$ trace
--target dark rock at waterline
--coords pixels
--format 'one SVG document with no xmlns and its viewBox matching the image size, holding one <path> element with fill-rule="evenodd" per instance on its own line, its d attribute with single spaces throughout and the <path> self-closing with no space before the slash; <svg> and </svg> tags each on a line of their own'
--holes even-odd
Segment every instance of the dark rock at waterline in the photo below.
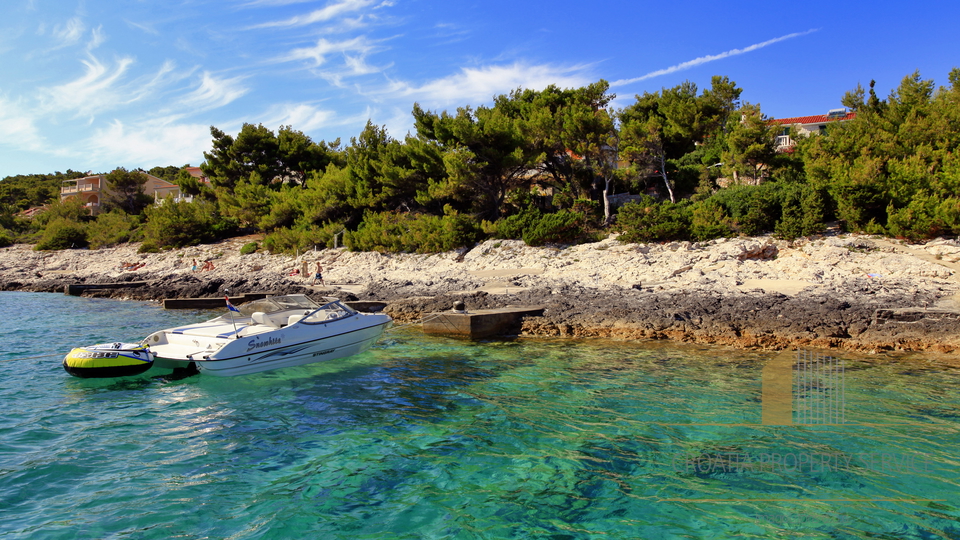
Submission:
<svg viewBox="0 0 960 540">
<path fill-rule="evenodd" d="M 641 288 L 599 289 L 564 283 L 495 295 L 474 289 L 483 284 L 470 280 L 441 279 L 428 286 L 384 280 L 373 282 L 356 295 L 332 289 L 324 292 L 278 276 L 224 278 L 181 274 L 161 276 L 141 287 L 87 291 L 83 295 L 148 300 L 220 296 L 227 288 L 232 296 L 247 292 L 298 293 L 337 296 L 345 300 L 374 300 L 389 303 L 385 311 L 399 322 L 414 322 L 429 313 L 447 311 L 458 301 L 469 311 L 509 306 L 543 306 L 543 316 L 526 318 L 522 333 L 530 335 L 632 339 L 662 339 L 775 349 L 803 346 L 833 347 L 864 351 L 885 350 L 926 350 L 952 352 L 960 350 L 960 317 L 926 316 L 922 307 L 936 302 L 934 294 L 859 287 L 855 281 L 843 289 L 827 289 L 790 296 L 783 294 L 717 290 L 695 291 L 673 290 L 655 291 Z M 62 293 L 66 284 L 77 280 L 40 279 L 26 285 L 16 280 L 0 284 L 0 290 L 27 290 Z M 901 308 L 918 308 L 910 316 L 878 318 L 878 313 Z"/>
<path fill-rule="evenodd" d="M 385 312 L 399 320 L 409 321 L 428 313 L 448 310 L 456 301 L 463 301 L 467 310 L 502 307 L 507 304 L 545 307 L 543 316 L 526 318 L 523 329 L 525 334 L 576 337 L 606 337 L 626 339 L 666 339 L 747 347 L 781 349 L 799 346 L 834 347 L 863 351 L 886 350 L 931 350 L 945 352 L 960 350 L 960 320 L 955 317 L 920 317 L 914 321 L 877 324 L 875 317 L 878 309 L 914 306 L 934 298 L 919 298 L 915 295 L 889 296 L 882 299 L 850 300 L 827 294 L 788 296 L 776 293 L 756 295 L 732 291 L 725 293 L 680 291 L 645 293 L 633 289 L 611 292 L 572 286 L 556 290 L 530 290 L 507 296 L 482 293 L 431 296 L 417 295 L 392 300 Z"/>
</svg>

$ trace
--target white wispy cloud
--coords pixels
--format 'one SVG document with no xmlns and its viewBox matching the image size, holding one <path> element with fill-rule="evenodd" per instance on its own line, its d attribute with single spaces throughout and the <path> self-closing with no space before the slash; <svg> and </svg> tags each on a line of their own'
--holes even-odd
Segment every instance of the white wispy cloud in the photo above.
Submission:
<svg viewBox="0 0 960 540">
<path fill-rule="evenodd" d="M 359 15 L 356 17 L 347 17 L 334 21 L 324 26 L 317 32 L 326 35 L 339 34 L 343 34 L 369 27 L 368 21 L 372 19 L 365 15 Z"/>
<path fill-rule="evenodd" d="M 154 71 L 131 78 L 131 67 L 136 63 L 132 57 L 121 57 L 108 64 L 88 52 L 86 59 L 80 60 L 84 67 L 84 75 L 61 85 L 38 88 L 37 93 L 38 113 L 56 118 L 64 115 L 74 118 L 89 117 L 89 122 L 99 113 L 120 108 L 137 102 L 141 102 L 163 91 L 172 84 L 189 76 L 190 72 L 180 72 L 173 61 L 166 61 Z M 238 91 L 234 78 L 222 82 L 212 78 L 208 81 L 201 80 L 200 87 L 179 101 L 192 100 L 188 104 L 192 108 L 211 107 L 223 102 L 230 103 Z"/>
<path fill-rule="evenodd" d="M 265 113 L 261 122 L 272 129 L 277 129 L 283 125 L 288 125 L 297 130 L 306 132 L 328 127 L 337 123 L 337 113 L 331 110 L 321 109 L 311 104 L 303 103 L 285 103 L 274 105 Z"/>
<path fill-rule="evenodd" d="M 343 80 L 350 77 L 355 77 L 377 73 L 380 73 L 394 65 L 392 63 L 385 66 L 376 66 L 366 63 L 366 55 L 350 55 L 344 54 L 342 63 L 338 68 L 334 69 L 317 70 L 316 74 L 320 77 L 326 80 L 335 86 L 343 88 L 348 85 Z"/>
<path fill-rule="evenodd" d="M 393 83 L 386 93 L 407 97 L 431 107 L 453 104 L 474 104 L 490 102 L 495 95 L 507 93 L 517 88 L 542 89 L 551 84 L 564 88 L 579 87 L 594 81 L 585 74 L 586 66 L 570 66 L 532 65 L 517 62 L 511 65 L 490 66 L 478 68 L 462 68 L 458 73 L 417 86 L 413 86 L 406 83 Z"/>
<path fill-rule="evenodd" d="M 448 45 L 462 41 L 472 33 L 458 24 L 448 23 L 439 23 L 434 26 L 436 32 L 434 37 L 439 41 L 433 46 L 442 45 Z"/>
<path fill-rule="evenodd" d="M 104 35 L 102 30 L 102 26 L 98 26 L 98 27 L 91 30 L 91 38 L 86 47 L 88 52 L 98 47 L 107 39 Z"/>
<path fill-rule="evenodd" d="M 303 15 L 299 15 L 278 21 L 273 21 L 254 26 L 254 28 L 287 27 L 294 27 L 329 21 L 342 15 L 360 10 L 374 4 L 374 0 L 341 0 L 332 3 L 322 8 Z"/>
<path fill-rule="evenodd" d="M 279 57 L 276 61 L 285 62 L 303 60 L 312 60 L 314 68 L 325 64 L 329 55 L 338 54 L 358 53 L 362 55 L 368 54 L 375 46 L 364 36 L 359 36 L 351 39 L 339 41 L 330 41 L 321 37 L 314 46 L 295 49 L 286 54 Z"/>
<path fill-rule="evenodd" d="M 138 23 L 131 20 L 124 19 L 124 22 L 131 27 L 141 30 L 152 35 L 160 35 L 160 33 L 153 25 L 146 23 Z"/>
<path fill-rule="evenodd" d="M 410 107 L 393 107 L 379 114 L 378 118 L 374 120 L 377 124 L 381 124 L 385 126 L 390 136 L 399 140 L 403 140 L 406 135 L 415 133 L 414 121 L 411 113 L 412 107 L 412 103 Z"/>
<path fill-rule="evenodd" d="M 203 152 L 211 149 L 211 139 L 208 124 L 179 123 L 172 117 L 154 119 L 128 125 L 120 120 L 115 120 L 103 128 L 97 129 L 77 149 L 83 152 L 92 162 L 105 163 L 108 167 L 125 166 L 130 168 L 166 165 L 199 164 L 203 158 Z"/>
<path fill-rule="evenodd" d="M 200 78 L 200 86 L 181 100 L 181 104 L 194 110 L 205 110 L 224 106 L 238 99 L 249 92 L 249 88 L 242 85 L 243 77 L 227 78 L 218 78 L 205 71 Z"/>
<path fill-rule="evenodd" d="M 703 56 L 662 69 L 651 72 L 635 78 L 625 79 L 618 80 L 610 83 L 611 87 L 622 86 L 688 69 L 711 62 L 743 54 L 757 50 L 779 42 L 803 36 L 818 31 L 818 29 L 811 29 L 804 32 L 793 33 L 755 44 L 749 46 L 741 49 L 733 49 L 714 55 Z"/>
<path fill-rule="evenodd" d="M 28 112 L 30 108 L 24 105 L 23 101 L 12 101 L 0 95 L 0 145 L 6 146 L 20 150 L 40 150 L 44 148 L 44 140 L 36 124 L 36 120 L 33 115 Z"/>
<path fill-rule="evenodd" d="M 55 26 L 53 32 L 54 37 L 59 40 L 58 46 L 63 47 L 77 43 L 85 32 L 85 26 L 79 17 L 73 17 L 64 24 Z"/>
<path fill-rule="evenodd" d="M 120 57 L 113 66 L 108 66 L 92 55 L 81 61 L 85 67 L 84 75 L 70 82 L 57 86 L 41 88 L 39 92 L 42 108 L 52 113 L 63 112 L 72 112 L 79 116 L 92 115 L 100 111 L 114 107 L 120 102 L 128 102 L 135 98 L 117 91 L 117 85 L 134 61 L 131 57 Z"/>
<path fill-rule="evenodd" d="M 345 55 L 344 60 L 347 75 L 363 75 L 375 73 L 382 71 L 385 68 L 371 65 L 366 62 L 365 56 L 355 56 Z"/>
<path fill-rule="evenodd" d="M 306 3 L 316 1 L 314 0 L 253 0 L 242 5 L 245 7 L 274 6 L 282 6 L 301 3 Z"/>
</svg>

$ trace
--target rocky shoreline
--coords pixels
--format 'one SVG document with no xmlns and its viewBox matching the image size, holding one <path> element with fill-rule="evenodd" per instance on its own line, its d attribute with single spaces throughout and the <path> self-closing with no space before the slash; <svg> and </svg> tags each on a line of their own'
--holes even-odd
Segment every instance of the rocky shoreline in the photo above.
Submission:
<svg viewBox="0 0 960 540">
<path fill-rule="evenodd" d="M 154 254 L 137 254 L 138 244 L 106 249 L 39 252 L 24 244 L 0 249 L 0 290 L 63 292 L 65 285 L 145 281 L 142 287 L 90 291 L 83 294 L 152 301 L 168 298 L 202 297 L 249 292 L 304 293 L 387 302 L 386 311 L 398 322 L 415 322 L 428 313 L 450 309 L 455 301 L 463 301 L 468 310 L 515 305 L 544 307 L 543 316 L 526 318 L 521 335 L 631 339 L 665 339 L 748 348 L 779 349 L 798 347 L 833 348 L 859 352 L 922 351 L 960 357 L 960 242 L 941 239 L 918 246 L 876 237 L 836 234 L 793 242 L 778 241 L 770 237 L 725 239 L 702 243 L 623 244 L 612 237 L 598 243 L 575 246 L 532 248 L 518 241 L 489 240 L 468 250 L 433 255 L 354 253 L 341 249 L 316 250 L 296 257 L 255 253 L 241 256 L 240 249 L 250 237 Z M 324 266 L 325 287 L 289 273 L 307 264 L 309 276 L 318 260 Z M 212 261 L 214 271 L 193 272 L 193 262 Z M 135 271 L 124 269 L 122 263 L 139 265 Z"/>
</svg>

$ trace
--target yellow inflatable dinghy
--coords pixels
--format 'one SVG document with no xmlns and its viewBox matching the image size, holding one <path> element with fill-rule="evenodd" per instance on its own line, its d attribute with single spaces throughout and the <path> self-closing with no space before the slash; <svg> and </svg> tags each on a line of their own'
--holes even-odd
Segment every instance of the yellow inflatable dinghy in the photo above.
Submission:
<svg viewBox="0 0 960 540">
<path fill-rule="evenodd" d="M 148 348 L 139 344 L 127 343 L 111 343 L 73 348 L 63 359 L 63 368 L 72 375 L 84 378 L 103 378 L 136 375 L 147 371 L 153 364 L 153 356 Z"/>
</svg>

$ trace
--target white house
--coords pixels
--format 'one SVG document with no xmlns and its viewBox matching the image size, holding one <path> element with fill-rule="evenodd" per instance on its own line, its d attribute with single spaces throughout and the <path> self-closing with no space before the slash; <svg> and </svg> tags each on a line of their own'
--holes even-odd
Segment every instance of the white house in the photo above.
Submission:
<svg viewBox="0 0 960 540">
<path fill-rule="evenodd" d="M 791 127 L 796 127 L 799 134 L 805 135 L 814 134 L 823 134 L 831 122 L 838 122 L 854 119 L 857 113 L 849 112 L 844 108 L 830 110 L 826 115 L 818 115 L 777 119 L 773 119 L 769 122 L 782 126 L 782 130 L 776 138 L 776 149 L 780 152 L 791 152 L 795 144 L 789 134 Z"/>
<path fill-rule="evenodd" d="M 77 179 L 64 181 L 61 190 L 61 201 L 65 201 L 76 197 L 80 198 L 93 216 L 100 212 L 102 199 L 105 193 L 106 185 L 105 175 L 93 175 Z M 149 174 L 143 173 L 147 178 L 144 188 L 144 193 L 153 197 L 159 203 L 171 194 L 176 200 L 182 197 L 179 186 Z"/>
</svg>

